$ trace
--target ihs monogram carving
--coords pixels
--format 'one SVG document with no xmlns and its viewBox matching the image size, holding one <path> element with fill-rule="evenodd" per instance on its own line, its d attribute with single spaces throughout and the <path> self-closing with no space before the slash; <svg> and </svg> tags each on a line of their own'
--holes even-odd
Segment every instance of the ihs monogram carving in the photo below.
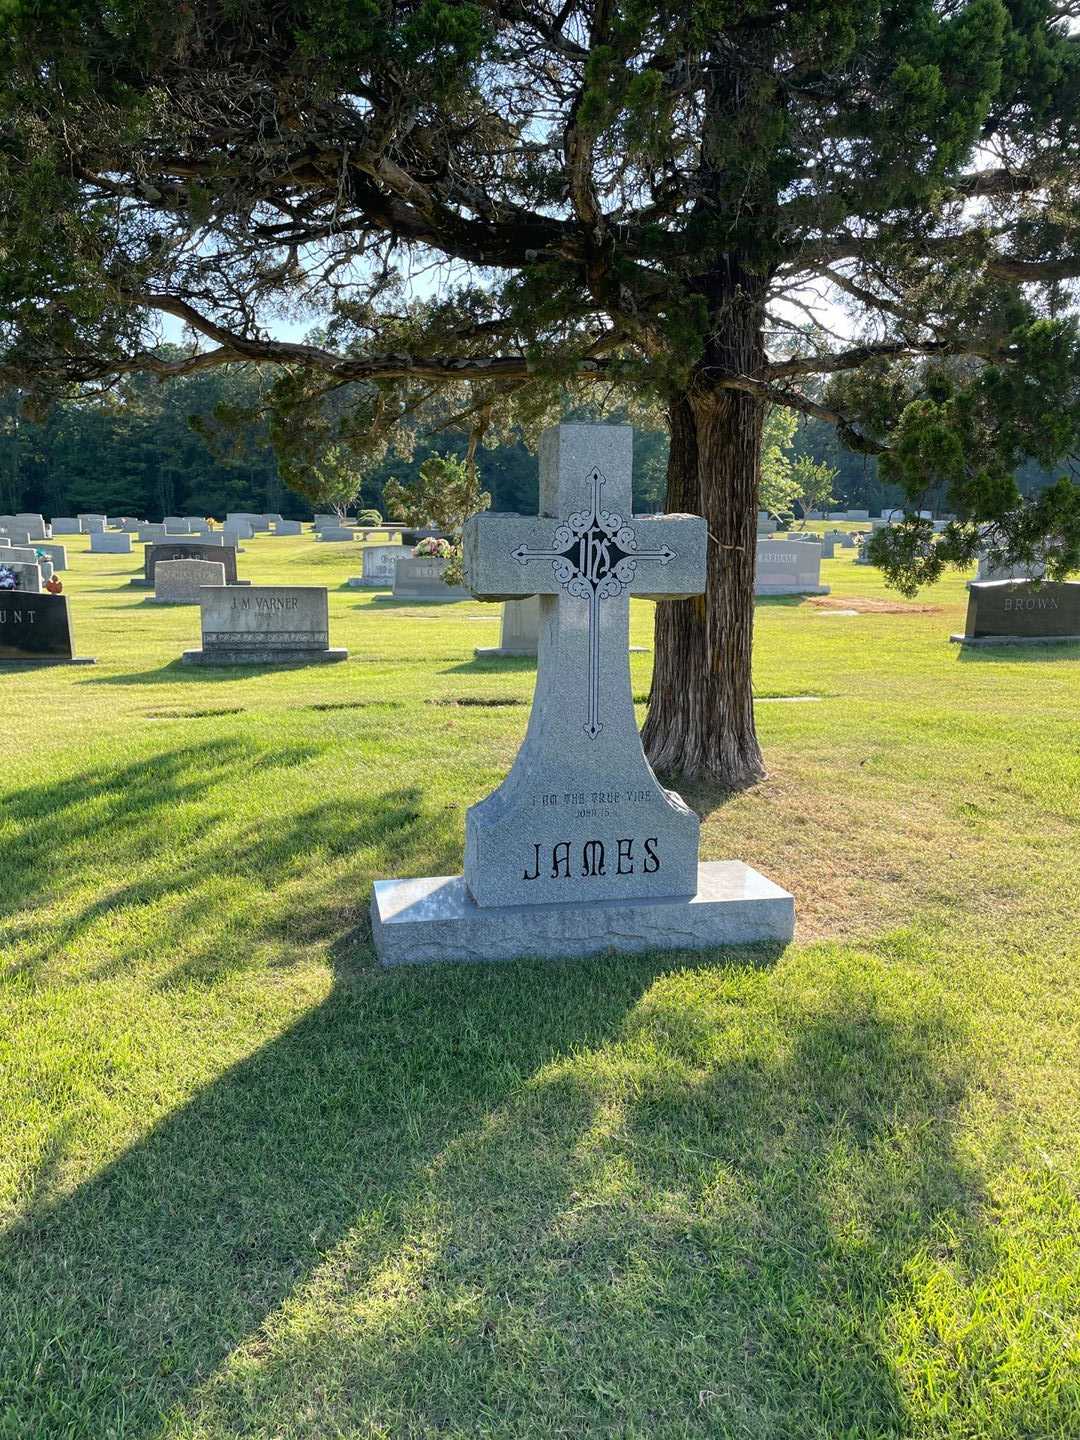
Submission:
<svg viewBox="0 0 1080 1440">
<path fill-rule="evenodd" d="M 635 576 L 638 559 L 658 560 L 664 566 L 679 554 L 665 544 L 660 550 L 642 551 L 638 546 L 635 530 L 616 513 L 601 509 L 601 492 L 606 481 L 600 469 L 590 471 L 591 509 L 574 513 L 554 528 L 551 548 L 532 549 L 523 544 L 509 553 L 522 567 L 536 560 L 550 560 L 555 579 L 568 595 L 585 600 L 589 606 L 588 714 L 583 729 L 593 739 L 604 729 L 599 717 L 599 607 L 602 600 L 619 596 L 628 590 Z"/>
</svg>

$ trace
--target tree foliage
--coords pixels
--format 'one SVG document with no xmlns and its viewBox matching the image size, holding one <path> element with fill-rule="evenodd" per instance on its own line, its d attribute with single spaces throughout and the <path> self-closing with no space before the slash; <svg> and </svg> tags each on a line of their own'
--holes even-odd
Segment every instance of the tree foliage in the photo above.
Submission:
<svg viewBox="0 0 1080 1440">
<path fill-rule="evenodd" d="M 434 454 L 420 466 L 415 480 L 403 483 L 395 479 L 387 481 L 383 492 L 389 518 L 400 520 L 414 527 L 434 527 L 449 534 L 458 543 L 464 523 L 469 517 L 490 507 L 492 497 L 479 483 L 474 465 L 470 461 L 452 456 Z"/>
<path fill-rule="evenodd" d="M 902 585 L 927 581 L 987 524 L 1003 550 L 1020 558 L 1034 531 L 1066 555 L 1077 543 L 1073 480 L 1028 504 L 1012 476 L 1027 463 L 1063 467 L 1079 443 L 1080 346 L 1068 288 L 1080 273 L 1080 52 L 1071 0 L 824 0 L 817 5 L 629 0 L 354 0 L 349 5 L 315 0 L 71 0 L 7 0 L 0 52 L 0 374 L 44 401 L 76 382 L 107 384 L 122 374 L 186 375 L 238 360 L 270 366 L 280 449 L 329 440 L 375 464 L 440 390 L 448 417 L 495 436 L 534 432 L 570 396 L 664 409 L 673 435 L 668 497 L 705 515 L 714 539 L 705 604 L 677 623 L 662 605 L 646 744 L 668 763 L 735 783 L 759 773 L 749 680 L 754 525 L 764 409 L 780 405 L 833 424 L 913 505 L 935 484 L 970 526 L 962 538 L 933 541 L 915 521 L 878 541 L 876 557 Z M 189 325 L 201 346 L 183 358 L 161 353 L 154 323 L 163 314 Z M 274 333 L 276 316 L 317 318 L 320 331 L 303 344 Z M 819 291 L 848 314 L 817 308 Z"/>
</svg>

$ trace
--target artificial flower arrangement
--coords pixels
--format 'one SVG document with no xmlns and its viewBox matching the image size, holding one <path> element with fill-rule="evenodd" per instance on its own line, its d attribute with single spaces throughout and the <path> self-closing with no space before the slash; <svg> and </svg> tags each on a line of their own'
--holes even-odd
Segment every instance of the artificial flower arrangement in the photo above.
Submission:
<svg viewBox="0 0 1080 1440">
<path fill-rule="evenodd" d="M 44 584 L 44 589 L 50 594 L 57 595 L 63 592 L 63 585 L 59 578 L 54 575 Z"/>
<path fill-rule="evenodd" d="M 414 558 L 428 558 L 451 559 L 454 554 L 454 548 L 446 539 L 430 537 L 419 541 L 412 551 Z"/>
<path fill-rule="evenodd" d="M 6 565 L 0 564 L 0 592 L 7 591 L 13 591 L 18 589 L 19 583 L 18 577 L 15 571 Z"/>
</svg>

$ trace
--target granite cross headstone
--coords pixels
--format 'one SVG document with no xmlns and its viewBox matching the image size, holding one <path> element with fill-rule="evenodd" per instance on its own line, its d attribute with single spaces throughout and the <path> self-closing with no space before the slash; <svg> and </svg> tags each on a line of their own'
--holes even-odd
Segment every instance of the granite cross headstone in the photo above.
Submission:
<svg viewBox="0 0 1080 1440">
<path fill-rule="evenodd" d="M 631 432 L 629 427 L 566 426 L 545 433 L 541 451 L 540 518 L 488 513 L 469 520 L 463 536 L 466 583 L 482 599 L 540 596 L 541 619 L 537 683 L 528 732 L 513 767 L 498 791 L 470 809 L 466 822 L 465 882 L 480 906 L 654 895 L 693 895 L 697 889 L 698 818 L 679 798 L 660 787 L 644 755 L 636 723 L 627 657 L 630 594 L 672 599 L 699 593 L 705 588 L 706 522 L 698 516 L 631 516 Z"/>
<path fill-rule="evenodd" d="M 698 862 L 699 821 L 682 799 L 659 784 L 644 754 L 635 716 L 628 657 L 629 598 L 684 599 L 705 589 L 707 536 L 705 519 L 692 515 L 630 515 L 632 432 L 629 427 L 567 425 L 545 432 L 541 441 L 540 517 L 485 513 L 466 522 L 463 537 L 465 575 L 474 595 L 496 601 L 538 595 L 541 614 L 537 685 L 525 741 L 504 783 L 467 812 L 464 876 L 376 881 L 372 902 L 373 935 L 382 963 L 594 954 L 606 950 L 688 948 L 792 938 L 795 911 L 792 896 L 741 862 Z"/>
</svg>

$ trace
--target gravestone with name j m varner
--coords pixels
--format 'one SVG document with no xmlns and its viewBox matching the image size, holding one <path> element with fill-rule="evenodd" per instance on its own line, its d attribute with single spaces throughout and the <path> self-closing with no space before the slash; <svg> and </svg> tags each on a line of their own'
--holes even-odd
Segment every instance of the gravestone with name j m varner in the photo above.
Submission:
<svg viewBox="0 0 1080 1440">
<path fill-rule="evenodd" d="M 253 665 L 323 663 L 347 660 L 348 650 L 329 647 L 328 591 L 325 587 L 261 586 L 242 588 L 202 589 L 201 598 L 202 650 L 184 652 L 183 663 L 209 665 Z"/>
<path fill-rule="evenodd" d="M 793 896 L 741 862 L 699 862 L 699 820 L 677 794 L 660 786 L 644 754 L 635 718 L 628 659 L 629 597 L 682 600 L 705 590 L 707 532 L 704 518 L 684 515 L 631 515 L 631 427 L 565 425 L 544 432 L 540 452 L 540 517 L 485 513 L 468 521 L 463 535 L 465 579 L 477 598 L 505 600 L 540 595 L 541 624 L 537 682 L 527 735 L 504 783 L 467 812 L 464 875 L 377 881 L 372 899 L 373 939 L 383 964 L 570 956 L 649 949 L 703 949 L 728 944 L 790 940 L 795 925 Z"/>
</svg>

